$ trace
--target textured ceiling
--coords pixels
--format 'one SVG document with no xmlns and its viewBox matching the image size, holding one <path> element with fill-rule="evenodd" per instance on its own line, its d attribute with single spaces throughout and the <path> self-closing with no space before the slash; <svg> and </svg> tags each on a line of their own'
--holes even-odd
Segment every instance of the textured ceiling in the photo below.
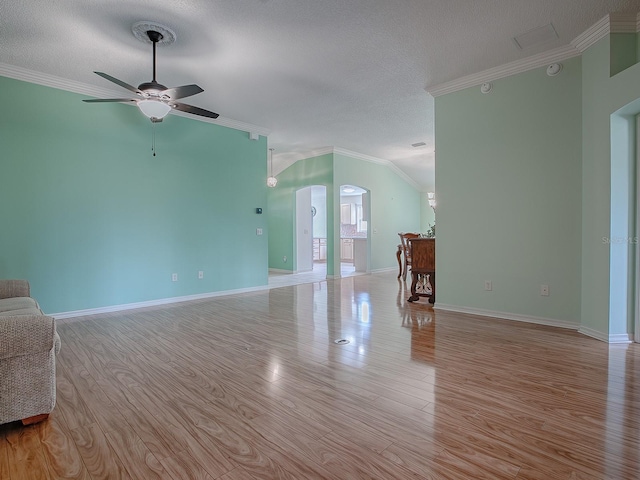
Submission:
<svg viewBox="0 0 640 480">
<path fill-rule="evenodd" d="M 0 62 L 111 90 L 119 89 L 91 72 L 98 69 L 134 85 L 151 79 L 151 48 L 134 38 L 130 28 L 136 21 L 149 20 L 169 26 L 177 33 L 176 43 L 158 49 L 158 81 L 170 87 L 195 82 L 206 91 L 186 102 L 220 113 L 222 117 L 269 128 L 269 145 L 275 148 L 273 169 L 277 172 L 298 154 L 333 146 L 392 161 L 424 189 L 433 188 L 434 140 L 433 100 L 424 89 L 567 44 L 609 12 L 640 10 L 640 0 L 213 0 L 47 0 L 2 0 L 0 7 Z M 522 51 L 517 48 L 512 37 L 552 22 L 560 38 Z M 425 142 L 427 146 L 412 148 L 415 142 Z"/>
</svg>

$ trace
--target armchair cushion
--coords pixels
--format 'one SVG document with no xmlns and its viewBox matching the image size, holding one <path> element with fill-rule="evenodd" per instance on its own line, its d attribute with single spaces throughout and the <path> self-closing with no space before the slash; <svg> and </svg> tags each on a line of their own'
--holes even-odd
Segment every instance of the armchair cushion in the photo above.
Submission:
<svg viewBox="0 0 640 480">
<path fill-rule="evenodd" d="M 4 298 L 19 297 L 30 297 L 30 285 L 28 281 L 24 280 L 0 280 L 0 299 Z"/>
</svg>

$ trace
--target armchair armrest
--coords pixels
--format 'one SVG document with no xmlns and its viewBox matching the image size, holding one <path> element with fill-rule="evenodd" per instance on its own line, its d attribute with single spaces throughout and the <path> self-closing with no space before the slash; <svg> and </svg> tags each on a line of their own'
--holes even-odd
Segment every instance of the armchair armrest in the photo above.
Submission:
<svg viewBox="0 0 640 480">
<path fill-rule="evenodd" d="M 2 340 L 0 343 L 0 359 L 8 358 L 42 352 L 49 352 L 55 345 L 57 351 L 59 348 L 59 340 L 56 331 L 55 321 L 53 317 L 42 315 L 17 315 L 13 316 L 0 317 L 0 337 Z"/>
<path fill-rule="evenodd" d="M 30 283 L 26 280 L 0 280 L 0 299 L 4 298 L 21 297 L 30 297 Z"/>
</svg>

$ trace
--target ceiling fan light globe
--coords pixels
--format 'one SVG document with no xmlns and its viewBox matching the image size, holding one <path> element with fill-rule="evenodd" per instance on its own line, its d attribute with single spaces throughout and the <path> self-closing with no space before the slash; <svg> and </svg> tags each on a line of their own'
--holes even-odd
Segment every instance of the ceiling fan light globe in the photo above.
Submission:
<svg viewBox="0 0 640 480">
<path fill-rule="evenodd" d="M 162 119 L 171 111 L 171 107 L 167 104 L 157 100 L 150 99 L 146 99 L 137 102 L 137 105 L 142 113 L 149 118 L 153 118 Z"/>
<path fill-rule="evenodd" d="M 276 187 L 277 183 L 278 182 L 276 177 L 272 176 L 271 176 L 267 178 L 267 186 L 271 188 Z"/>
</svg>

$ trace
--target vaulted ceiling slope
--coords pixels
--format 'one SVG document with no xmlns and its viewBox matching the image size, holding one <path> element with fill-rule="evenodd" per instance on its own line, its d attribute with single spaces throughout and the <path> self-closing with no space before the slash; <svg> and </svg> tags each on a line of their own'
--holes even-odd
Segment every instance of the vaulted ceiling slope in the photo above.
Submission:
<svg viewBox="0 0 640 480">
<path fill-rule="evenodd" d="M 59 77 L 100 89 L 114 89 L 92 72 L 99 69 L 135 85 L 150 78 L 151 61 L 148 46 L 135 39 L 130 28 L 136 21 L 149 20 L 169 26 L 176 32 L 177 42 L 158 51 L 158 80 L 167 85 L 198 84 L 206 91 L 197 97 L 197 105 L 220 113 L 222 117 L 268 128 L 270 146 L 275 147 L 274 170 L 306 152 L 332 146 L 391 161 L 425 189 L 433 185 L 434 143 L 433 99 L 424 89 L 569 44 L 574 38 L 610 12 L 638 11 L 640 0 L 298 0 L 294 2 L 282 0 L 100 0 L 58 0 L 46 2 L 3 0 L 0 9 L 0 63 Z M 512 37 L 552 23 L 557 36 L 520 50 Z M 424 141 L 422 148 L 410 146 Z"/>
</svg>

